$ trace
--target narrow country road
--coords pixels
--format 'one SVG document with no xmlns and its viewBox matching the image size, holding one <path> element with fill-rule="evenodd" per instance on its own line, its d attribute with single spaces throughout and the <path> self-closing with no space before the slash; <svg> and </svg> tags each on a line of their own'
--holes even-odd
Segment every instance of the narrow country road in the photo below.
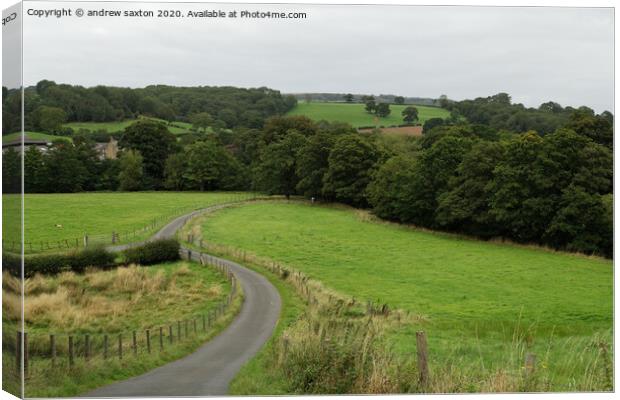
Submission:
<svg viewBox="0 0 620 400">
<path fill-rule="evenodd" d="M 118 397 L 145 396 L 152 397 L 165 396 L 170 397 L 223 395 L 227 393 L 229 384 L 244 363 L 254 356 L 271 336 L 280 314 L 281 300 L 277 290 L 266 278 L 259 274 L 231 261 L 221 259 L 235 275 L 243 289 L 245 301 L 240 312 L 229 326 L 217 336 L 186 357 L 162 366 L 142 375 L 96 389 L 78 397 Z M 190 219 L 204 212 L 222 208 L 227 205 L 219 205 L 196 211 L 175 219 L 159 231 L 153 238 L 170 238 Z M 129 246 L 125 245 L 110 248 L 117 251 Z M 198 256 L 194 251 L 192 258 L 197 260 Z"/>
</svg>

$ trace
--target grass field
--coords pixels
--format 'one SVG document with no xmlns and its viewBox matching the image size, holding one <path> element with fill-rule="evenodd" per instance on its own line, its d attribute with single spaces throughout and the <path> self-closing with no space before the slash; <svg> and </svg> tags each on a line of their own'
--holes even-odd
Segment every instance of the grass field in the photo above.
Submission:
<svg viewBox="0 0 620 400">
<path fill-rule="evenodd" d="M 332 103 L 320 102 L 305 103 L 301 102 L 286 115 L 304 115 L 316 121 L 325 120 L 330 122 L 337 121 L 348 123 L 355 127 L 366 126 L 382 126 L 399 125 L 404 123 L 401 112 L 409 105 L 390 105 L 391 113 L 387 118 L 378 118 L 373 115 L 366 112 L 364 104 Z M 449 111 L 437 107 L 421 106 L 415 105 L 419 113 L 419 123 L 422 124 L 427 120 L 431 118 L 445 118 L 449 116 Z"/>
<path fill-rule="evenodd" d="M 32 252 L 36 252 L 40 243 L 50 241 L 56 243 L 60 240 L 70 240 L 72 245 L 77 237 L 80 242 L 84 234 L 88 234 L 94 244 L 98 239 L 109 244 L 113 231 L 121 234 L 121 241 L 140 239 L 145 235 L 149 235 L 153 232 L 138 233 L 135 238 L 130 233 L 151 224 L 157 218 L 156 227 L 164 224 L 175 216 L 193 209 L 249 197 L 248 193 L 226 192 L 201 193 L 197 192 L 161 192 L 107 193 L 100 192 L 94 193 L 62 194 L 27 194 L 25 198 L 25 242 L 32 243 Z M 3 226 L 5 242 L 19 236 L 19 195 L 3 195 Z M 26 252 L 31 252 L 30 246 L 26 245 Z"/>
<path fill-rule="evenodd" d="M 72 140 L 68 137 L 51 135 L 39 132 L 26 131 L 25 134 L 29 139 L 38 140 L 45 140 L 49 142 L 53 142 L 57 140 L 70 141 Z M 20 134 L 19 132 L 15 132 L 8 135 L 4 135 L 2 138 L 3 143 L 10 142 L 19 138 Z"/>
<path fill-rule="evenodd" d="M 124 121 L 104 122 L 73 122 L 65 124 L 64 126 L 72 128 L 76 132 L 80 129 L 84 129 L 92 131 L 103 130 L 112 133 L 122 131 L 137 120 L 133 119 L 129 119 Z M 159 121 L 167 125 L 170 132 L 176 135 L 190 132 L 191 124 L 182 122 L 173 122 L 170 126 L 166 121 L 154 118 L 146 117 L 141 117 L 144 118 Z"/>
<path fill-rule="evenodd" d="M 404 325 L 390 333 L 388 346 L 399 354 L 415 354 L 415 331 L 422 329 L 428 333 L 432 368 L 462 371 L 464 376 L 474 371 L 481 376 L 503 370 L 510 374 L 519 373 L 525 352 L 532 352 L 538 355 L 540 369 L 544 375 L 543 390 L 609 390 L 592 383 L 592 376 L 608 373 L 600 370 L 600 346 L 610 344 L 613 315 L 613 273 L 611 261 L 514 245 L 482 242 L 440 233 L 427 232 L 374 221 L 365 213 L 348 209 L 281 203 L 261 203 L 221 210 L 206 218 L 202 224 L 203 237 L 210 242 L 244 249 L 251 253 L 283 262 L 334 289 L 364 302 L 369 300 L 405 310 L 420 317 L 417 325 Z M 469 387 L 454 389 L 458 391 L 482 390 L 479 382 L 468 382 Z"/>
<path fill-rule="evenodd" d="M 195 334 L 190 324 L 183 334 L 185 339 L 178 341 L 177 321 L 183 321 L 206 315 L 225 299 L 230 291 L 230 284 L 223 275 L 210 268 L 194 263 L 181 261 L 146 267 L 129 266 L 107 271 L 91 270 L 79 275 L 67 271 L 55 277 L 37 276 L 26 280 L 25 317 L 27 326 L 30 357 L 30 372 L 26 387 L 26 395 L 32 397 L 61 397 L 79 395 L 91 388 L 136 375 L 190 353 L 225 327 L 240 308 L 241 301 L 238 297 L 229 310 L 204 331 L 200 322 Z M 6 337 L 14 338 L 8 332 L 19 316 L 18 280 L 5 274 L 3 278 L 3 326 Z M 14 358 L 3 357 L 3 388 L 16 392 L 14 377 Z M 56 367 L 51 366 L 49 358 L 49 333 L 54 333 L 57 345 Z M 72 367 L 67 366 L 69 333 L 73 335 L 77 363 Z M 118 333 L 125 337 L 123 360 L 118 360 L 116 340 Z M 112 339 L 107 360 L 103 359 L 103 333 Z M 146 354 L 145 329 L 151 329 L 153 353 Z M 84 359 L 84 335 L 89 333 L 91 353 L 89 361 Z M 138 355 L 132 354 L 131 337 L 133 331 L 137 332 Z M 163 327 L 165 338 L 163 352 L 159 346 L 159 327 Z M 168 326 L 173 326 L 174 342 L 169 343 Z"/>
</svg>

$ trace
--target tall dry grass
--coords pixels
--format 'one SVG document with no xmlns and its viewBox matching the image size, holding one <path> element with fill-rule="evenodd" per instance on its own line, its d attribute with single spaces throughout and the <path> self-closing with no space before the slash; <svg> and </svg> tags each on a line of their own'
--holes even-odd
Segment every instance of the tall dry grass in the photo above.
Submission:
<svg viewBox="0 0 620 400">
<path fill-rule="evenodd" d="M 99 325 L 99 330 L 112 329 L 119 324 L 120 320 L 129 314 L 134 306 L 147 302 L 152 307 L 165 307 L 180 301 L 189 302 L 216 298 L 224 292 L 219 283 L 206 283 L 201 280 L 191 281 L 192 271 L 186 263 L 181 263 L 170 275 L 161 270 L 154 271 L 150 268 L 132 265 L 111 270 L 101 270 L 90 268 L 82 274 L 66 271 L 54 277 L 37 275 L 25 280 L 24 318 L 27 325 L 46 326 L 52 331 L 63 332 L 90 328 Z M 20 281 L 8 273 L 3 272 L 3 306 L 4 318 L 10 321 L 18 321 L 21 316 Z M 179 285 L 179 279 L 186 278 L 185 284 Z M 189 278 L 191 283 L 186 283 Z"/>
</svg>

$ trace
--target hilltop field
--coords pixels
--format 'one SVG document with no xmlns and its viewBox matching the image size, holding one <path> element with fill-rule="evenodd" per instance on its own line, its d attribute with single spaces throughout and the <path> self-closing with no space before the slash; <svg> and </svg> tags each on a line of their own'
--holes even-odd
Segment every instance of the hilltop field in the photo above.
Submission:
<svg viewBox="0 0 620 400">
<path fill-rule="evenodd" d="M 331 122 L 337 121 L 348 123 L 355 127 L 382 126 L 400 125 L 404 123 L 401 112 L 410 105 L 390 105 L 391 113 L 388 117 L 383 118 L 379 118 L 365 111 L 365 105 L 360 103 L 338 103 L 316 102 L 307 103 L 299 102 L 296 107 L 289 111 L 287 115 L 304 115 L 316 121 L 325 120 Z M 436 107 L 413 105 L 418 109 L 419 115 L 418 123 L 422 124 L 430 118 L 446 118 L 450 115 L 447 110 Z"/>
<path fill-rule="evenodd" d="M 73 129 L 75 134 L 81 130 L 86 130 L 92 133 L 103 131 L 111 134 L 121 132 L 127 127 L 139 119 L 126 119 L 128 120 L 109 122 L 77 122 L 67 123 L 62 126 Z M 148 119 L 158 121 L 164 123 L 169 131 L 175 135 L 183 135 L 192 132 L 190 123 L 176 121 L 169 123 L 164 120 L 148 117 L 140 117 L 143 119 Z M 68 136 L 53 135 L 34 131 L 26 131 L 25 134 L 29 139 L 38 140 L 45 140 L 50 143 L 59 140 L 71 142 L 72 138 Z M 7 143 L 19 138 L 20 132 L 15 132 L 2 136 L 2 142 Z"/>
<path fill-rule="evenodd" d="M 39 132 L 26 131 L 25 134 L 29 139 L 36 140 L 44 140 L 48 142 L 52 142 L 58 140 L 71 141 L 70 137 L 51 135 Z M 17 132 L 6 135 L 2 136 L 2 140 L 3 144 L 11 142 L 20 138 L 20 132 Z"/>
<path fill-rule="evenodd" d="M 109 133 L 113 133 L 122 131 L 138 119 L 128 119 L 123 121 L 107 122 L 74 122 L 66 124 L 63 126 L 71 128 L 76 132 L 83 129 L 93 132 L 101 130 L 106 131 Z M 147 117 L 140 117 L 161 122 L 167 125 L 168 130 L 173 134 L 178 135 L 188 133 L 191 131 L 191 124 L 189 123 L 176 121 L 169 123 L 167 121 L 155 118 Z"/>
</svg>

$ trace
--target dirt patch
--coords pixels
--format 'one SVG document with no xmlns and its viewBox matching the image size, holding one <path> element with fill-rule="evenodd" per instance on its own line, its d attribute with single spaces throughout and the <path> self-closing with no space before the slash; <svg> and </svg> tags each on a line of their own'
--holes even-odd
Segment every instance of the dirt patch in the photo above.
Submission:
<svg viewBox="0 0 620 400">
<path fill-rule="evenodd" d="M 405 126 L 403 127 L 394 127 L 380 128 L 382 134 L 390 134 L 410 136 L 422 136 L 422 126 Z M 369 129 L 360 129 L 359 132 L 364 133 L 371 133 L 374 129 Z"/>
</svg>

